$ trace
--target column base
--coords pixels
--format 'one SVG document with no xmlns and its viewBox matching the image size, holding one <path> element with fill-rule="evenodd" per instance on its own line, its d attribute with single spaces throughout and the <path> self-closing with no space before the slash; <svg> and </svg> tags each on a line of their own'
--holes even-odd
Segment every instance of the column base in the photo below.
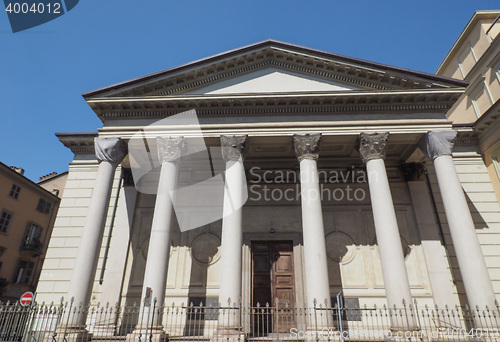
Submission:
<svg viewBox="0 0 500 342">
<path fill-rule="evenodd" d="M 72 325 L 74 326 L 58 327 L 55 331 L 55 333 L 45 337 L 46 341 L 57 342 L 65 342 L 69 341 L 74 342 L 87 342 L 92 340 L 93 334 L 88 331 L 85 327 L 85 325 Z"/>
<path fill-rule="evenodd" d="M 126 342 L 164 342 L 168 341 L 168 335 L 163 329 L 163 327 L 155 327 L 147 329 L 147 336 L 146 333 L 146 328 L 141 328 L 137 327 L 132 333 L 127 334 L 126 338 Z"/>
<path fill-rule="evenodd" d="M 104 324 L 102 325 L 98 324 L 94 325 L 92 330 L 94 331 L 93 335 L 95 336 L 93 337 L 112 337 L 116 336 L 116 328 L 117 330 L 116 324 L 112 323 L 113 324 Z"/>
<path fill-rule="evenodd" d="M 237 327 L 239 328 L 220 328 L 216 330 L 210 339 L 210 342 L 242 342 L 246 341 L 246 335 L 241 330 L 241 328 Z"/>
</svg>

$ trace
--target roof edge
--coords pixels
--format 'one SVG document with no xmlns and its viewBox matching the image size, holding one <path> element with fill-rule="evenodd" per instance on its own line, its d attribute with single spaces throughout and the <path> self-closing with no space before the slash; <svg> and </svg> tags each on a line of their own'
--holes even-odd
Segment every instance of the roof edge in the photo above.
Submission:
<svg viewBox="0 0 500 342">
<path fill-rule="evenodd" d="M 493 14 L 500 15 L 500 9 L 498 10 L 479 10 L 475 12 L 451 47 L 447 54 L 438 67 L 435 74 L 440 74 L 447 65 L 451 56 L 462 42 L 464 38 L 469 32 L 474 24 L 478 21 L 481 15 Z"/>
<path fill-rule="evenodd" d="M 326 51 L 302 46 L 271 39 L 270 39 L 241 47 L 197 60 L 171 68 L 163 70 L 100 88 L 90 91 L 81 94 L 86 100 L 91 97 L 126 86 L 144 81 L 173 72 L 177 72 L 185 69 L 216 60 L 220 58 L 243 53 L 247 51 L 268 46 L 275 46 L 285 48 L 291 48 L 299 51 L 313 53 L 326 57 L 339 59 L 347 62 L 364 64 L 368 66 L 396 72 L 403 72 L 415 76 L 466 87 L 468 83 L 460 80 L 425 72 L 418 71 L 410 69 L 392 66 L 385 64 L 347 56 Z"/>
<path fill-rule="evenodd" d="M 7 165 L 2 162 L 0 162 L 0 167 L 4 168 L 11 172 L 14 176 L 19 178 L 27 182 L 33 187 L 34 187 L 46 195 L 50 197 L 51 197 L 58 202 L 60 201 L 60 198 L 49 191 L 43 188 L 38 184 L 32 180 L 25 176 L 17 172 Z"/>
</svg>

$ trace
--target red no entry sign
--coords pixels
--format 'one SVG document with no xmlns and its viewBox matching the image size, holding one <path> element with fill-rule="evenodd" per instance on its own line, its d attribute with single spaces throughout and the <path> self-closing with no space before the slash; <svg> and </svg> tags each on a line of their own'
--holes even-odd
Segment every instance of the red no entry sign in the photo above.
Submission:
<svg viewBox="0 0 500 342">
<path fill-rule="evenodd" d="M 34 298 L 34 294 L 31 292 L 25 292 L 20 298 L 20 304 L 23 306 L 27 306 L 32 304 Z"/>
</svg>

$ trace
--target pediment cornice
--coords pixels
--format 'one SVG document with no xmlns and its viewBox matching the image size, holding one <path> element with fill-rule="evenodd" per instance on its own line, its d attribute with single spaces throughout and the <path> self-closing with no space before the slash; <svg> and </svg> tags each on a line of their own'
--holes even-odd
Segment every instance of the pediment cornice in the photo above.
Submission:
<svg viewBox="0 0 500 342">
<path fill-rule="evenodd" d="M 97 98 L 87 101 L 102 121 L 111 119 L 134 118 L 159 118 L 177 114 L 187 110 L 196 109 L 198 115 L 204 116 L 247 115 L 288 115 L 296 113 L 317 113 L 321 114 L 348 113 L 358 112 L 363 113 L 371 112 L 375 113 L 386 112 L 418 111 L 439 112 L 445 113 L 463 93 L 463 89 L 431 89 L 410 91 L 354 92 L 291 94 L 203 95 L 163 96 L 154 96 L 127 98 Z"/>
<path fill-rule="evenodd" d="M 293 45 L 274 41 L 267 41 L 257 44 L 160 72 L 87 93 L 83 94 L 86 100 L 103 97 L 131 97 L 154 96 L 168 96 L 182 93 L 226 79 L 262 68 L 269 67 L 276 67 L 325 79 L 331 81 L 344 83 L 368 90 L 442 89 L 446 88 L 465 87 L 465 82 L 389 66 Z"/>
</svg>

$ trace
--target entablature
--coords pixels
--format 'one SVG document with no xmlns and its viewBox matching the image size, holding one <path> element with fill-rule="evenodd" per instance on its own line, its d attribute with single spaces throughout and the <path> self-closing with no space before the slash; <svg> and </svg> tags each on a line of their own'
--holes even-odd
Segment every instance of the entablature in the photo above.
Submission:
<svg viewBox="0 0 500 342">
<path fill-rule="evenodd" d="M 324 114 L 382 112 L 429 111 L 445 113 L 463 93 L 463 88 L 455 89 L 434 89 L 414 91 L 386 91 L 382 92 L 360 91 L 329 93 L 277 94 L 197 95 L 129 98 L 95 98 L 87 102 L 102 121 L 130 118 L 162 118 L 180 113 L 180 112 L 195 109 L 198 116 L 286 115 L 296 113 L 320 113 Z"/>
</svg>

